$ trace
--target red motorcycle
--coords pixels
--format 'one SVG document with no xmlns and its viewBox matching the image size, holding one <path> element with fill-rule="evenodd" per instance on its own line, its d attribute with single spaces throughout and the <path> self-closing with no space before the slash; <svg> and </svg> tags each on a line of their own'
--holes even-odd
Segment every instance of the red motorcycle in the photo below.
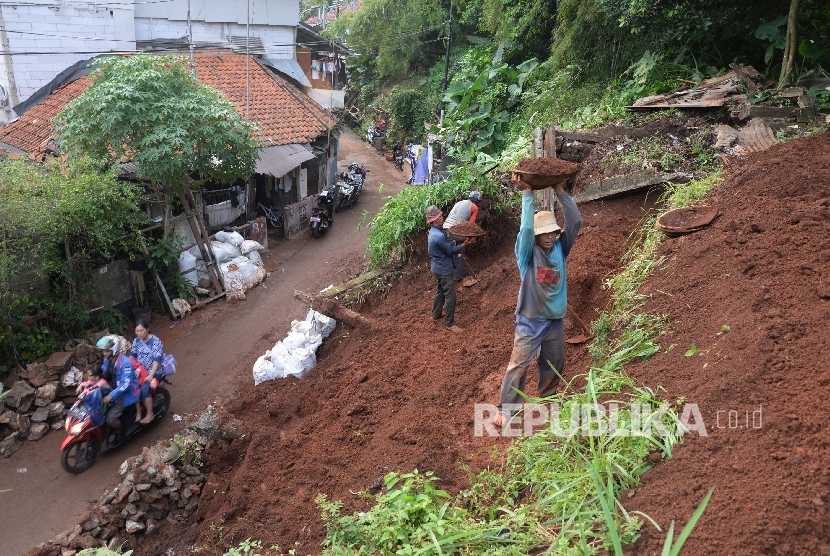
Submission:
<svg viewBox="0 0 830 556">
<path fill-rule="evenodd" d="M 67 471 L 76 475 L 91 467 L 96 461 L 98 454 L 121 445 L 147 426 L 163 418 L 169 410 L 171 399 L 169 391 L 158 383 L 163 382 L 173 385 L 165 376 L 151 380 L 151 394 L 153 401 L 154 420 L 147 424 L 135 423 L 135 408 L 132 404 L 124 409 L 121 417 L 122 427 L 120 431 L 114 434 L 114 438 L 110 439 L 110 432 L 105 423 L 97 424 L 93 418 L 93 411 L 80 398 L 69 411 L 65 423 L 65 430 L 69 433 L 61 445 L 61 465 Z M 106 415 L 106 407 L 102 412 Z"/>
</svg>

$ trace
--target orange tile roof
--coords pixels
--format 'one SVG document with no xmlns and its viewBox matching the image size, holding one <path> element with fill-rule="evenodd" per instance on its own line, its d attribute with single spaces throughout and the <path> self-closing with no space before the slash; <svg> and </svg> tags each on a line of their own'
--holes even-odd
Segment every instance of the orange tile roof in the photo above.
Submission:
<svg viewBox="0 0 830 556">
<path fill-rule="evenodd" d="M 78 97 L 92 84 L 92 80 L 85 76 L 58 89 L 39 103 L 33 106 L 15 121 L 4 127 L 0 128 L 0 141 L 30 153 L 41 151 L 49 139 L 53 137 L 52 120 L 64 107 L 68 102 Z"/>
<path fill-rule="evenodd" d="M 246 104 L 249 111 L 248 119 L 260 125 L 263 145 L 279 145 L 310 142 L 336 125 L 337 121 L 322 107 L 301 91 L 263 66 L 252 56 L 250 62 L 250 104 L 246 103 L 246 93 L 247 87 L 245 54 L 226 53 L 195 56 L 196 71 L 199 81 L 222 91 L 233 104 L 240 115 L 246 117 Z M 71 100 L 83 93 L 93 83 L 89 77 L 84 77 L 60 88 L 7 126 L 0 128 L 0 141 L 29 153 L 39 153 L 54 134 L 51 120 Z"/>
<path fill-rule="evenodd" d="M 279 145 L 310 142 L 336 125 L 336 120 L 322 107 L 301 91 L 260 64 L 255 58 L 251 57 L 249 66 L 250 74 L 250 103 L 246 102 L 247 81 L 246 76 L 246 58 L 244 54 L 197 55 L 194 60 L 199 81 L 222 91 L 229 100 L 236 105 L 238 113 L 245 117 L 248 110 L 247 119 L 258 123 L 261 127 L 264 145 Z"/>
</svg>

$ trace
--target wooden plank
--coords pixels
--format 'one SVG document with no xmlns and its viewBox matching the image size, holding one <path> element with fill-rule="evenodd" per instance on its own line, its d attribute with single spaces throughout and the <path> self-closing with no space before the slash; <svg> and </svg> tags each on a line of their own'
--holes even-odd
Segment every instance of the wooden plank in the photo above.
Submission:
<svg viewBox="0 0 830 556">
<path fill-rule="evenodd" d="M 394 269 L 390 268 L 380 268 L 364 273 L 355 278 L 344 283 L 325 290 L 318 295 L 321 297 L 332 297 L 349 290 L 364 284 L 369 281 L 385 274 Z"/>
<path fill-rule="evenodd" d="M 693 176 L 685 173 L 657 173 L 652 170 L 645 170 L 627 175 L 614 177 L 590 184 L 583 193 L 574 197 L 574 202 L 581 203 L 631 192 L 670 181 L 688 181 Z"/>
</svg>

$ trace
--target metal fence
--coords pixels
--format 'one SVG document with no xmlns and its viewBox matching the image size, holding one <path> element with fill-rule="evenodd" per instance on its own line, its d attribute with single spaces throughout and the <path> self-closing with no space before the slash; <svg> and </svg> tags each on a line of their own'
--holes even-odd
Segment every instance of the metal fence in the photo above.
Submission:
<svg viewBox="0 0 830 556">
<path fill-rule="evenodd" d="M 212 231 L 228 226 L 244 222 L 247 209 L 248 192 L 246 187 L 234 186 L 230 188 L 214 190 L 200 190 L 200 203 L 203 209 L 208 229 Z"/>
</svg>

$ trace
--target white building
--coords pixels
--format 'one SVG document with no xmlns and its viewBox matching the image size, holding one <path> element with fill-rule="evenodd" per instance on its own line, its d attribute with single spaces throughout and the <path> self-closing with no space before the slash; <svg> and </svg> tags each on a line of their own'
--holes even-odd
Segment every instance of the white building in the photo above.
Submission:
<svg viewBox="0 0 830 556">
<path fill-rule="evenodd" d="M 190 26 L 194 43 L 231 43 L 245 50 L 246 38 L 250 34 L 249 51 L 274 59 L 295 59 L 296 27 L 299 20 L 299 0 L 103 0 L 96 2 L 80 0 L 0 0 L 0 93 L 0 124 L 10 119 L 10 108 L 24 101 L 72 65 L 99 53 L 156 49 L 167 44 L 186 45 L 188 34 L 188 8 L 190 13 Z"/>
</svg>

